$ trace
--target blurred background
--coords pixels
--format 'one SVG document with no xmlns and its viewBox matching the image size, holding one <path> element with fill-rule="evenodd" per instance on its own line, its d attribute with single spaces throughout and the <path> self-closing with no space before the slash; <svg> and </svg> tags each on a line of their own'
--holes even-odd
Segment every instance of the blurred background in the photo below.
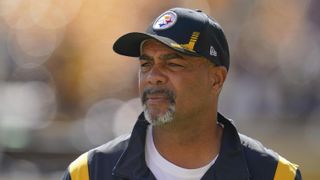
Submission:
<svg viewBox="0 0 320 180">
<path fill-rule="evenodd" d="M 233 119 L 241 132 L 254 137 L 290 160 L 300 165 L 304 179 L 320 179 L 319 165 L 320 159 L 320 60 L 320 1 L 314 0 L 188 0 L 162 1 L 139 0 L 131 1 L 107 0 L 0 0 L 0 180 L 7 180 L 50 180 L 59 179 L 69 163 L 82 153 L 89 149 L 100 145 L 119 135 L 130 131 L 141 109 L 137 89 L 137 76 L 138 62 L 128 57 L 119 56 L 112 51 L 112 43 L 122 34 L 133 31 L 144 31 L 151 21 L 163 11 L 178 6 L 201 9 L 214 17 L 223 27 L 230 45 L 231 55 L 231 68 L 220 101 L 220 112 Z"/>
</svg>

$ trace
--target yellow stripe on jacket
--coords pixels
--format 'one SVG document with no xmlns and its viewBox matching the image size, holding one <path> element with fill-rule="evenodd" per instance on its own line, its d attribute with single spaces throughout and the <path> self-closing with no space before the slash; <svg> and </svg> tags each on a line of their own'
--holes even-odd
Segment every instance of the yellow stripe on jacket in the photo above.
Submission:
<svg viewBox="0 0 320 180">
<path fill-rule="evenodd" d="M 89 180 L 88 163 L 88 153 L 86 152 L 80 156 L 74 161 L 69 165 L 69 171 L 71 178 L 71 180 Z"/>
<path fill-rule="evenodd" d="M 279 155 L 279 159 L 277 167 L 274 178 L 274 180 L 294 180 L 296 175 L 296 172 L 298 168 L 298 165 L 294 164 L 290 162 L 284 158 L 280 156 Z"/>
</svg>

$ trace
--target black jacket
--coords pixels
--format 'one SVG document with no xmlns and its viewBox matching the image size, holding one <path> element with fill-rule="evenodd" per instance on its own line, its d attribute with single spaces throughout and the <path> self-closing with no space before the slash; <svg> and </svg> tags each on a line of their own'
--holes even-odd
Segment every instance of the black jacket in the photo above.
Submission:
<svg viewBox="0 0 320 180">
<path fill-rule="evenodd" d="M 215 163 L 205 174 L 202 178 L 204 180 L 291 180 L 301 180 L 301 175 L 297 165 L 291 163 L 274 152 L 266 148 L 259 142 L 244 135 L 238 133 L 231 121 L 218 114 L 218 121 L 224 125 L 221 148 L 217 159 Z M 101 146 L 83 154 L 77 159 L 71 163 L 64 175 L 62 180 L 123 180 L 127 179 L 134 180 L 149 180 L 156 179 L 147 166 L 145 160 L 144 148 L 145 144 L 146 131 L 148 124 L 144 117 L 141 113 L 131 135 L 122 136 Z"/>
</svg>

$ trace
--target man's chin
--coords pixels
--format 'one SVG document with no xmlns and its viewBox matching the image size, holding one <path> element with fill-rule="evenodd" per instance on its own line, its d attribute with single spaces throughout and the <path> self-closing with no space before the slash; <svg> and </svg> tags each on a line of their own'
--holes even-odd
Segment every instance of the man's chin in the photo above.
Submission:
<svg viewBox="0 0 320 180">
<path fill-rule="evenodd" d="M 174 115 L 174 111 L 169 111 L 169 110 L 165 112 L 159 113 L 161 112 L 154 112 L 150 111 L 147 109 L 144 110 L 144 115 L 146 120 L 153 125 L 157 126 L 158 125 L 163 125 L 169 123 L 173 120 Z"/>
<path fill-rule="evenodd" d="M 166 115 L 165 114 L 168 112 L 164 111 L 157 111 L 147 110 L 148 113 L 151 119 L 157 119 L 162 117 Z"/>
</svg>

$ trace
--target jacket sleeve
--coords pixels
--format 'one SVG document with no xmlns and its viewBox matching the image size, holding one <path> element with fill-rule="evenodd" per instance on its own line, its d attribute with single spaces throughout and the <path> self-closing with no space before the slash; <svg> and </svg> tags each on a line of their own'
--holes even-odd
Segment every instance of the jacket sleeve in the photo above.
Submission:
<svg viewBox="0 0 320 180">
<path fill-rule="evenodd" d="M 64 173 L 62 177 L 62 180 L 71 180 L 70 174 L 68 168 Z"/>
<path fill-rule="evenodd" d="M 280 156 L 279 157 L 279 158 L 275 174 L 274 179 L 275 180 L 300 180 L 302 179 L 300 171 L 298 168 L 298 165 L 294 164 L 290 162 L 284 158 Z"/>
<path fill-rule="evenodd" d="M 297 169 L 296 173 L 295 180 L 302 180 L 302 178 L 301 173 L 299 169 Z"/>
<path fill-rule="evenodd" d="M 74 161 L 70 164 L 68 168 L 64 174 L 62 178 L 62 180 L 89 180 L 90 178 L 89 179 L 88 161 L 88 153 L 89 152 L 85 153 L 80 156 Z"/>
</svg>

